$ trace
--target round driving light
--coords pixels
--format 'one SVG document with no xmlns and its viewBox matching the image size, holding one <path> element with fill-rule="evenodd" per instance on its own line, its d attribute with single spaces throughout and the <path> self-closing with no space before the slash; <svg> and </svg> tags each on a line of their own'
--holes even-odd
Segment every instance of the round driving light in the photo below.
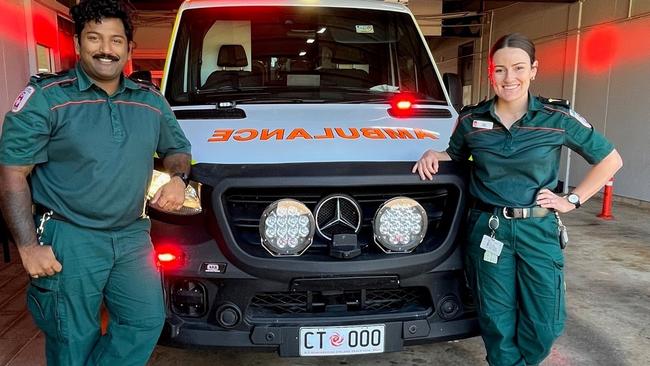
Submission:
<svg viewBox="0 0 650 366">
<path fill-rule="evenodd" d="M 259 228 L 262 244 L 265 249 L 274 256 L 298 256 L 305 252 L 312 243 L 315 229 L 315 220 L 310 210 L 302 203 L 296 200 L 290 199 L 282 199 L 273 203 L 266 208 L 261 216 Z"/>
<path fill-rule="evenodd" d="M 416 248 L 423 240 L 426 233 L 428 220 L 424 208 L 416 201 L 410 198 L 404 197 L 396 197 L 385 202 L 377 211 L 374 217 L 373 224 L 374 237 L 375 241 L 385 253 L 405 253 L 410 252 Z"/>
</svg>

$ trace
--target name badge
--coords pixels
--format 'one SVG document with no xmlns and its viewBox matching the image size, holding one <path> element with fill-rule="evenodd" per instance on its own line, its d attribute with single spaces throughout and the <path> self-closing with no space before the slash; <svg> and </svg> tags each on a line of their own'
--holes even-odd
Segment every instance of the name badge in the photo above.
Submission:
<svg viewBox="0 0 650 366">
<path fill-rule="evenodd" d="M 480 244 L 480 248 L 492 253 L 496 255 L 496 256 L 500 256 L 503 247 L 503 243 L 495 239 L 490 237 L 491 236 L 484 235 L 481 243 Z"/>
<path fill-rule="evenodd" d="M 474 128 L 487 129 L 492 129 L 493 127 L 493 122 L 477 120 L 473 120 L 473 126 Z"/>
</svg>

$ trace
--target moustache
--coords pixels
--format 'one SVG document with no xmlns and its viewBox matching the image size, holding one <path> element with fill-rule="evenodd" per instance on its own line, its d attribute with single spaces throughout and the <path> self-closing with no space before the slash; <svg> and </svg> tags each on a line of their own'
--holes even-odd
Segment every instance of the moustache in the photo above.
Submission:
<svg viewBox="0 0 650 366">
<path fill-rule="evenodd" d="M 116 56 L 108 54 L 98 54 L 93 56 L 94 59 L 98 59 L 102 58 L 111 60 L 112 61 L 119 61 L 120 58 Z"/>
</svg>

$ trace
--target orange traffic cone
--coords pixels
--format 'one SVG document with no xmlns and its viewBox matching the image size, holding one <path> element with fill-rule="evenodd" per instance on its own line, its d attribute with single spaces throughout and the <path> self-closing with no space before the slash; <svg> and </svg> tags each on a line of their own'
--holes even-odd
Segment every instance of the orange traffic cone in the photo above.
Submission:
<svg viewBox="0 0 650 366">
<path fill-rule="evenodd" d="M 606 184 L 604 188 L 603 201 L 601 213 L 596 216 L 605 220 L 613 220 L 614 218 L 612 214 L 612 208 L 613 202 L 612 204 L 613 194 L 613 186 L 614 178 L 612 177 Z"/>
</svg>

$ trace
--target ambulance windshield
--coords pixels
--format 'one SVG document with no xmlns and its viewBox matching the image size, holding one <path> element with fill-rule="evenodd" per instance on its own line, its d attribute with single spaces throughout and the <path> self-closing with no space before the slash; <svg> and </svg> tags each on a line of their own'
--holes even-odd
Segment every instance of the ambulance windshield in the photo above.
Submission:
<svg viewBox="0 0 650 366">
<path fill-rule="evenodd" d="M 384 101 L 397 92 L 411 92 L 420 100 L 445 101 L 444 95 L 435 70 L 410 14 L 376 10 L 346 8 L 265 6 L 261 7 L 226 7 L 188 10 L 183 13 L 174 45 L 169 72 L 165 93 L 172 104 L 209 103 L 232 98 L 253 101 L 271 100 L 334 102 Z"/>
</svg>

